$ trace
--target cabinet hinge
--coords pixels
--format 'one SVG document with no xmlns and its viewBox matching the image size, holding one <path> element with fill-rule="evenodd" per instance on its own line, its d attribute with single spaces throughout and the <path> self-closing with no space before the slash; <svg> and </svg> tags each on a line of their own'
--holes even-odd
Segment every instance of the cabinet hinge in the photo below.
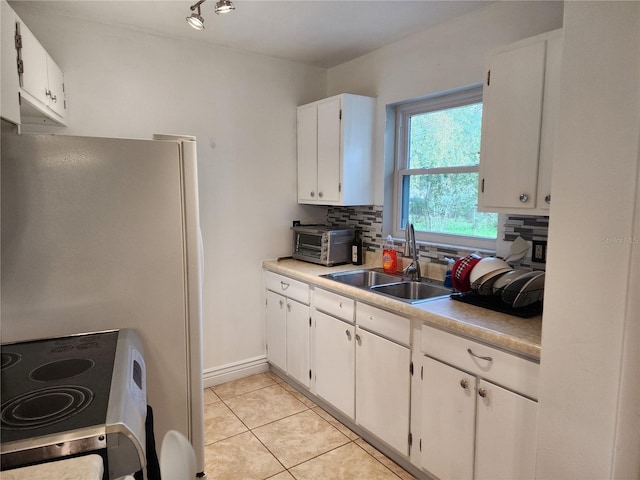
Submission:
<svg viewBox="0 0 640 480">
<path fill-rule="evenodd" d="M 342 109 L 340 109 L 339 114 L 339 118 L 341 121 L 342 117 Z"/>
<path fill-rule="evenodd" d="M 491 85 L 490 84 L 490 73 L 491 75 L 490 69 L 487 74 L 487 86 Z"/>
<path fill-rule="evenodd" d="M 424 378 L 423 374 L 424 372 L 424 368 L 425 367 L 421 366 L 421 374 L 420 376 L 422 381 Z"/>
<path fill-rule="evenodd" d="M 481 192 L 484 193 L 485 185 L 485 180 L 483 177 L 481 184 Z"/>
<path fill-rule="evenodd" d="M 422 452 L 422 440 L 420 437 L 419 444 L 419 451 Z"/>
<path fill-rule="evenodd" d="M 412 375 L 413 377 L 414 371 L 414 366 L 413 362 L 410 362 L 410 369 L 409 367 L 410 375 Z"/>
<path fill-rule="evenodd" d="M 311 328 L 312 324 L 312 319 L 313 318 L 309 317 L 309 325 Z"/>
<path fill-rule="evenodd" d="M 309 373 L 309 378 L 311 381 L 312 377 L 312 371 L 310 368 Z"/>
<path fill-rule="evenodd" d="M 412 445 L 412 434 L 410 431 L 408 437 L 408 442 L 410 448 Z"/>
<path fill-rule="evenodd" d="M 341 182 L 339 182 L 338 188 L 338 192 L 341 192 Z"/>
<path fill-rule="evenodd" d="M 15 35 L 14 40 L 17 56 L 17 69 L 19 77 L 19 81 L 21 86 L 23 81 L 22 76 L 24 72 L 24 66 L 22 58 L 22 37 L 20 31 L 20 23 L 16 21 L 15 28 Z"/>
</svg>

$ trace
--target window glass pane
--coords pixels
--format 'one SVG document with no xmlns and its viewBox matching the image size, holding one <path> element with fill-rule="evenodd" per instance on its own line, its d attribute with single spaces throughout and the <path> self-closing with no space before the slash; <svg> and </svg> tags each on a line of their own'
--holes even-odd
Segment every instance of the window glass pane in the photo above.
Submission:
<svg viewBox="0 0 640 480">
<path fill-rule="evenodd" d="M 409 155 L 407 169 L 479 165 L 479 160 L 482 114 L 482 102 L 458 107 L 419 114 L 411 116 L 409 122 Z"/>
<path fill-rule="evenodd" d="M 433 174 L 404 176 L 402 201 L 403 225 L 406 221 L 406 215 L 417 231 L 424 231 L 436 233 L 493 238 L 497 238 L 497 214 L 491 213 L 482 213 L 477 211 L 477 195 L 478 173 L 454 173 L 450 174 Z"/>
</svg>

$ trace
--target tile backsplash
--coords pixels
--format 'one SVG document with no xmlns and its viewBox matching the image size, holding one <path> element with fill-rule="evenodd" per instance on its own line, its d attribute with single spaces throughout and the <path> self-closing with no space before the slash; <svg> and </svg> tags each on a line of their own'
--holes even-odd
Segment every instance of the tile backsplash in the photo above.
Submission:
<svg viewBox="0 0 640 480">
<path fill-rule="evenodd" d="M 327 224 L 334 227 L 350 227 L 362 230 L 363 244 L 367 252 L 381 252 L 385 241 L 382 232 L 382 206 L 361 206 L 339 207 L 329 206 L 327 212 Z M 538 240 L 547 241 L 549 217 L 541 216 L 508 215 L 504 227 L 503 241 L 512 241 L 519 236 L 528 241 Z M 447 262 L 445 257 L 458 258 L 477 251 L 476 249 L 421 243 L 418 246 L 420 259 L 427 262 L 445 265 Z M 544 268 L 544 264 L 531 263 L 531 257 L 526 257 L 514 265 L 523 267 Z M 399 252 L 404 250 L 404 239 L 396 239 L 394 245 Z M 494 251 L 479 251 L 484 255 L 495 255 Z"/>
</svg>

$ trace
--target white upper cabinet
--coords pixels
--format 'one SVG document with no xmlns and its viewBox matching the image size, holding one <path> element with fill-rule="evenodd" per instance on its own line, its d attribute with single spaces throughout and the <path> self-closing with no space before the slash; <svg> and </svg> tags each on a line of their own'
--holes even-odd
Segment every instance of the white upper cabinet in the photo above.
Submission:
<svg viewBox="0 0 640 480">
<path fill-rule="evenodd" d="M 1 12 L 1 52 L 0 56 L 1 64 L 1 98 L 0 102 L 1 108 L 1 117 L 10 122 L 16 124 L 20 124 L 19 89 L 19 83 L 17 69 L 17 52 L 15 48 L 15 31 L 17 19 L 16 14 L 5 0 L 0 2 Z"/>
<path fill-rule="evenodd" d="M 375 98 L 346 94 L 342 94 L 298 107 L 297 114 L 298 203 L 326 205 L 369 205 L 373 203 L 372 170 L 373 135 L 375 112 Z"/>
<path fill-rule="evenodd" d="M 37 124 L 66 125 L 66 104 L 63 72 L 28 28 L 4 0 L 2 6 L 2 117 L 14 123 Z"/>
<path fill-rule="evenodd" d="M 562 30 L 552 32 L 521 41 L 494 51 L 490 57 L 483 97 L 483 118 L 478 211 L 549 215 L 551 196 L 551 169 L 559 93 L 562 46 Z"/>
</svg>

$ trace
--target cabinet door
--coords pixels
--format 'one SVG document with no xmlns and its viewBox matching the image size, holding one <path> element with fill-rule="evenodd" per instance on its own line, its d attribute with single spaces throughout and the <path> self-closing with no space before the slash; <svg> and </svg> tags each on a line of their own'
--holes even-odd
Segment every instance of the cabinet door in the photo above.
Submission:
<svg viewBox="0 0 640 480">
<path fill-rule="evenodd" d="M 316 202 L 317 198 L 317 150 L 318 146 L 317 135 L 317 106 L 314 104 L 298 107 L 297 112 L 297 149 L 298 181 L 298 201 L 303 203 Z"/>
<path fill-rule="evenodd" d="M 490 59 L 490 77 L 484 91 L 483 122 L 481 157 L 481 204 L 484 208 L 501 207 L 519 210 L 536 208 L 536 200 L 544 79 L 545 53 L 545 40 L 497 54 Z"/>
<path fill-rule="evenodd" d="M 543 210 L 549 210 L 551 201 L 551 177 L 557 120 L 560 101 L 560 91 L 562 56 L 562 37 L 555 37 L 547 41 L 546 63 L 543 108 L 543 115 L 538 180 L 537 207 Z"/>
<path fill-rule="evenodd" d="M 20 124 L 19 95 L 19 83 L 17 67 L 17 54 L 14 37 L 15 35 L 17 17 L 15 13 L 5 0 L 0 3 L 1 12 L 0 16 L 1 24 L 0 30 L 1 40 L 0 44 L 1 78 L 0 86 L 1 90 L 1 97 L 0 101 L 1 111 L 0 113 L 3 118 L 15 124 Z"/>
<path fill-rule="evenodd" d="M 476 479 L 496 480 L 503 479 L 507 480 L 516 479 L 522 480 L 534 478 L 535 470 L 537 420 L 537 403 L 529 399 L 480 379 L 478 391 L 482 396 L 478 396 L 477 413 L 476 456 Z"/>
<path fill-rule="evenodd" d="M 286 298 L 269 290 L 266 293 L 266 331 L 267 353 L 267 360 L 284 371 L 286 371 L 286 307 Z"/>
<path fill-rule="evenodd" d="M 21 53 L 24 71 L 21 76 L 20 85 L 23 89 L 45 105 L 48 105 L 48 99 L 47 95 L 48 89 L 48 82 L 46 65 L 47 63 L 47 54 L 45 50 L 28 28 L 23 24 L 19 24 L 19 29 L 22 39 L 22 46 Z"/>
<path fill-rule="evenodd" d="M 318 154 L 318 199 L 321 203 L 328 202 L 339 202 L 341 197 L 340 193 L 341 189 L 341 121 L 340 117 L 341 103 L 340 98 L 333 98 L 329 100 L 319 103 L 317 108 L 318 122 L 318 138 L 317 142 Z"/>
<path fill-rule="evenodd" d="M 286 298 L 286 355 L 287 373 L 304 385 L 308 387 L 310 383 L 309 358 L 310 326 L 310 307 L 294 300 Z"/>
<path fill-rule="evenodd" d="M 356 422 L 377 436 L 402 454 L 408 455 L 410 376 L 410 349 L 356 327 Z"/>
<path fill-rule="evenodd" d="M 315 385 L 317 395 L 330 403 L 352 419 L 354 418 L 355 374 L 355 354 L 354 349 L 355 327 L 350 324 L 329 315 L 316 311 L 314 315 L 315 323 Z"/>
<path fill-rule="evenodd" d="M 56 113 L 62 117 L 65 117 L 65 103 L 64 80 L 63 73 L 59 66 L 55 63 L 51 57 L 47 53 L 46 58 L 46 66 L 47 70 L 48 86 L 50 93 L 48 100 L 48 106 Z"/>
<path fill-rule="evenodd" d="M 467 373 L 425 356 L 423 360 L 422 373 L 422 402 L 420 409 L 422 420 L 421 432 L 422 438 L 421 464 L 424 469 L 441 479 L 473 479 L 476 377 Z"/>
</svg>

